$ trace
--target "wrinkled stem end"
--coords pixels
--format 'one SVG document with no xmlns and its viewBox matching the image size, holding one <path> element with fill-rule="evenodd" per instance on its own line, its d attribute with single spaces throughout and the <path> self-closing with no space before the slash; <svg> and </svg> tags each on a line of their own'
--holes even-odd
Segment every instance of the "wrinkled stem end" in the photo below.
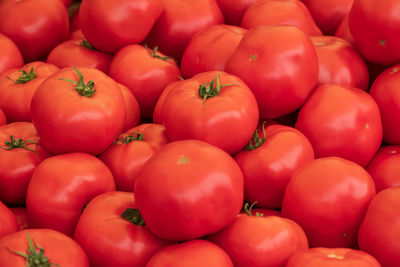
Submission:
<svg viewBox="0 0 400 267">
<path fill-rule="evenodd" d="M 138 209 L 128 208 L 122 213 L 121 217 L 130 222 L 136 225 L 140 226 L 144 226 L 145 224 L 145 223 Z"/>
<path fill-rule="evenodd" d="M 31 69 L 29 73 L 24 70 L 20 70 L 18 71 L 23 73 L 22 74 L 17 80 L 14 80 L 7 76 L 7 78 L 17 84 L 24 84 L 36 78 L 37 78 L 37 73 L 35 72 L 33 67 L 31 67 Z"/>
<path fill-rule="evenodd" d="M 199 86 L 199 92 L 198 90 L 199 95 L 203 100 L 203 107 L 205 104 L 205 100 L 206 102 L 207 98 L 212 97 L 219 95 L 220 92 L 222 88 L 227 86 L 236 85 L 234 84 L 226 84 L 222 85 L 220 84 L 219 75 L 222 73 L 218 73 L 216 77 L 210 82 L 208 82 Z"/>
</svg>

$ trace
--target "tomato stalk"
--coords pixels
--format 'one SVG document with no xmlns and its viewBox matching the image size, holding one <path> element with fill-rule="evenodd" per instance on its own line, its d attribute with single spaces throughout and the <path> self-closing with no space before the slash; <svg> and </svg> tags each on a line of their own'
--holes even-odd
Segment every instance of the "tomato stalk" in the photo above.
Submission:
<svg viewBox="0 0 400 267">
<path fill-rule="evenodd" d="M 121 217 L 130 222 L 136 225 L 140 226 L 144 226 L 145 224 L 145 223 L 138 209 L 128 208 L 122 213 Z"/>
<path fill-rule="evenodd" d="M 80 43 L 80 46 L 84 47 L 90 50 L 96 50 L 96 49 L 90 42 L 86 40 L 82 40 Z"/>
<path fill-rule="evenodd" d="M 249 207 L 249 203 L 245 203 L 243 209 L 248 216 L 253 216 L 251 212 L 254 206 L 257 202 L 256 200 L 255 202 L 253 202 Z M 256 217 L 263 217 L 264 215 L 264 214 L 256 212 Z"/>
<path fill-rule="evenodd" d="M 31 148 L 26 145 L 29 144 L 35 144 L 37 147 L 38 143 L 35 142 L 30 140 L 24 140 L 20 138 L 18 139 L 14 139 L 16 138 L 12 135 L 10 135 L 10 140 L 8 141 L 4 141 L 6 147 L 0 147 L 1 148 L 6 150 L 10 150 L 18 148 L 23 148 L 33 152 L 38 153 L 36 150 Z"/>
<path fill-rule="evenodd" d="M 119 141 L 123 144 L 128 144 L 134 141 L 143 141 L 143 134 L 134 132 L 132 132 L 131 135 L 128 135 L 124 138 L 117 141 Z"/>
<path fill-rule="evenodd" d="M 89 97 L 93 96 L 96 91 L 94 88 L 95 84 L 93 80 L 91 80 L 86 84 L 83 79 L 83 75 L 81 73 L 77 68 L 73 66 L 73 67 L 77 73 L 77 74 L 79 78 L 78 82 L 68 79 L 61 79 L 63 78 L 59 79 L 65 81 L 72 83 L 77 86 L 74 89 L 82 96 Z"/>
<path fill-rule="evenodd" d="M 160 59 L 166 61 L 169 59 L 173 60 L 174 61 L 175 61 L 173 57 L 168 56 L 164 57 L 156 54 L 158 51 L 158 46 L 155 46 L 152 51 L 147 45 L 144 45 L 144 46 L 148 52 L 149 52 L 152 57 Z"/>
<path fill-rule="evenodd" d="M 14 80 L 7 76 L 8 79 L 16 83 L 17 84 L 24 84 L 36 78 L 37 78 L 37 73 L 35 72 L 33 67 L 31 67 L 31 69 L 29 73 L 24 70 L 20 70 L 18 71 L 23 73 L 22 74 L 17 80 Z"/>
<path fill-rule="evenodd" d="M 264 122 L 262 127 L 263 131 L 263 138 L 260 138 L 260 137 L 258 133 L 258 129 L 256 129 L 253 135 L 253 137 L 250 141 L 249 143 L 245 148 L 245 149 L 253 151 L 254 150 L 261 146 L 263 144 L 264 144 L 267 138 L 265 128 L 264 126 L 265 122 Z"/>
<path fill-rule="evenodd" d="M 212 97 L 219 95 L 220 92 L 222 88 L 227 86 L 236 85 L 234 84 L 226 84 L 222 85 L 220 84 L 219 75 L 222 73 L 218 73 L 216 77 L 210 82 L 208 82 L 199 86 L 199 96 L 203 98 L 203 107 L 205 104 L 205 102 L 207 98 Z"/>
</svg>

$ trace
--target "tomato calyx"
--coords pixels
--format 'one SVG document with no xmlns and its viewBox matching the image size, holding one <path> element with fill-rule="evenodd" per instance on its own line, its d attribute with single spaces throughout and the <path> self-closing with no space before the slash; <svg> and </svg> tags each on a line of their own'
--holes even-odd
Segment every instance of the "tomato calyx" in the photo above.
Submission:
<svg viewBox="0 0 400 267">
<path fill-rule="evenodd" d="M 35 241 L 31 239 L 28 232 L 27 231 L 28 245 L 27 254 L 18 251 L 14 251 L 6 247 L 10 252 L 25 258 L 27 262 L 27 267 L 45 267 L 56 266 L 60 266 L 60 265 L 53 263 L 49 262 L 50 260 L 49 258 L 44 255 L 44 249 L 38 245 Z"/>
<path fill-rule="evenodd" d="M 79 78 L 78 82 L 69 79 L 65 79 L 61 78 L 60 80 L 66 81 L 72 83 L 77 86 L 74 89 L 82 96 L 89 97 L 93 96 L 96 91 L 94 88 L 95 84 L 93 80 L 91 80 L 86 84 L 83 79 L 83 76 L 79 70 L 74 66 L 73 67 L 77 73 L 77 74 Z"/>
<path fill-rule="evenodd" d="M 36 78 L 37 78 L 37 73 L 35 72 L 33 67 L 31 67 L 31 69 L 29 73 L 24 70 L 20 70 L 18 71 L 23 73 L 22 74 L 17 80 L 14 80 L 7 76 L 7 78 L 17 84 L 24 84 Z"/>
<path fill-rule="evenodd" d="M 234 84 L 225 84 L 221 85 L 220 83 L 219 76 L 221 73 L 218 73 L 216 77 L 210 82 L 208 82 L 204 84 L 200 84 L 198 93 L 201 98 L 203 98 L 203 107 L 205 104 L 205 102 L 207 98 L 212 97 L 219 95 L 220 92 L 222 88 L 227 86 L 236 85 Z"/>
<path fill-rule="evenodd" d="M 264 125 L 265 125 L 265 122 L 264 122 L 262 127 L 263 131 L 263 138 L 260 138 L 259 134 L 258 133 L 258 129 L 256 129 L 253 135 L 253 137 L 250 141 L 249 144 L 244 148 L 252 151 L 256 149 L 262 145 L 266 142 L 267 137 Z"/>
<path fill-rule="evenodd" d="M 143 134 L 135 132 L 132 132 L 131 135 L 128 135 L 123 138 L 119 139 L 118 141 L 119 141 L 123 144 L 128 144 L 134 141 L 143 141 Z"/>
<path fill-rule="evenodd" d="M 95 51 L 96 50 L 97 50 L 90 42 L 84 39 L 80 42 L 80 46 L 81 46 L 87 49 Z"/>
<path fill-rule="evenodd" d="M 138 209 L 128 208 L 123 212 L 124 213 L 120 216 L 124 219 L 136 225 L 140 226 L 144 226 L 145 224 L 145 223 Z"/>
<path fill-rule="evenodd" d="M 26 145 L 29 144 L 35 144 L 37 147 L 38 143 L 35 142 L 30 140 L 24 140 L 20 138 L 18 139 L 14 139 L 16 138 L 12 135 L 10 135 L 10 140 L 4 141 L 4 145 L 5 143 L 6 147 L 0 147 L 1 148 L 6 150 L 10 150 L 18 148 L 23 148 L 38 154 L 38 152 L 34 149 L 31 148 Z"/>
<path fill-rule="evenodd" d="M 244 212 L 245 210 L 246 215 L 251 216 L 253 216 L 251 212 L 254 206 L 257 202 L 258 201 L 253 202 L 250 206 L 249 203 L 245 203 L 243 207 Z M 256 213 L 255 217 L 264 217 L 264 214 L 257 212 Z"/>
<path fill-rule="evenodd" d="M 167 61 L 170 59 L 174 61 L 176 60 L 172 57 L 168 56 L 164 57 L 157 54 L 158 50 L 158 46 L 155 46 L 152 51 L 147 45 L 144 45 L 144 46 L 148 52 L 149 52 L 152 57 L 157 58 L 162 60 Z"/>
</svg>

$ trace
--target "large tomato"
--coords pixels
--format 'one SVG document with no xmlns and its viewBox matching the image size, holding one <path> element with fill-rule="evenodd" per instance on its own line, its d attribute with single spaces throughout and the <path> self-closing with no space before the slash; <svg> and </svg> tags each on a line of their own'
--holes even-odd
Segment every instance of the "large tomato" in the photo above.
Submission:
<svg viewBox="0 0 400 267">
<path fill-rule="evenodd" d="M 22 67 L 23 63 L 24 63 L 22 55 L 15 43 L 9 38 L 6 36 L 0 33 L 0 74 L 9 69 Z"/>
<path fill-rule="evenodd" d="M 162 238 L 169 240 L 189 240 L 219 231 L 233 221 L 241 209 L 243 198 L 243 176 L 239 167 L 230 155 L 218 148 L 207 143 L 194 140 L 172 142 L 164 146 L 152 157 L 146 162 L 136 180 L 134 190 L 136 202 L 145 222 L 153 233 Z"/>
<path fill-rule="evenodd" d="M 253 92 L 256 97 L 260 111 L 260 117 L 264 119 L 275 118 L 292 112 L 299 108 L 305 101 L 313 89 L 318 79 L 318 61 L 315 49 L 309 37 L 300 30 L 292 26 L 260 26 L 249 30 L 244 36 L 238 47 L 227 62 L 225 67 L 225 71 L 236 75 L 242 79 L 249 87 Z"/>
<path fill-rule="evenodd" d="M 0 200 L 0 238 L 1 238 L 12 233 L 19 231 L 19 227 L 17 219 L 13 212 L 2 202 Z"/>
<path fill-rule="evenodd" d="M 80 25 L 83 32 L 88 41 L 95 47 L 101 51 L 113 53 L 125 46 L 131 44 L 139 43 L 143 41 L 149 33 L 162 11 L 162 0 L 116 0 L 112 1 L 108 0 L 86 0 L 82 2 L 79 11 L 79 15 Z"/>
<path fill-rule="evenodd" d="M 370 202 L 375 195 L 375 185 L 369 173 L 356 163 L 341 158 L 333 157 L 328 158 L 320 158 L 307 163 L 301 167 L 294 173 L 287 186 L 282 203 L 282 216 L 294 220 L 303 228 L 307 235 L 311 247 L 321 246 L 330 247 L 354 247 L 356 244 L 358 228 L 363 218 L 367 208 Z"/>
<path fill-rule="evenodd" d="M 111 78 L 102 72 L 96 69 L 80 67 L 79 70 L 71 68 L 62 69 L 43 82 L 34 94 L 31 105 L 31 112 L 32 120 L 41 138 L 42 144 L 52 153 L 56 154 L 70 152 L 84 152 L 97 155 L 102 152 L 113 142 L 123 129 L 126 115 L 126 105 L 120 89 L 117 83 Z"/>
</svg>

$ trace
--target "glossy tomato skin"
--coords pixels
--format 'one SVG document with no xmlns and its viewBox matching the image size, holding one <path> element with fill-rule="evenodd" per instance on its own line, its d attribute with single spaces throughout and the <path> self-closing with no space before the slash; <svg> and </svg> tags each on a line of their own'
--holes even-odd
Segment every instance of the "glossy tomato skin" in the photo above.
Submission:
<svg viewBox="0 0 400 267">
<path fill-rule="evenodd" d="M 283 267 L 288 259 L 295 253 L 308 248 L 308 243 L 306 235 L 299 225 L 291 220 L 275 216 L 260 217 L 256 216 L 249 216 L 245 214 L 240 214 L 233 223 L 219 232 L 207 238 L 215 243 L 226 251 L 231 258 L 236 267 L 243 267 L 247 266 L 258 267 Z"/>
<path fill-rule="evenodd" d="M 400 246 L 398 242 L 400 230 L 400 218 L 398 210 L 400 203 L 400 187 L 393 187 L 380 191 L 370 204 L 358 232 L 358 244 L 361 250 L 365 251 L 373 256 L 385 267 L 397 267 L 400 260 Z"/>
<path fill-rule="evenodd" d="M 293 175 L 287 186 L 282 203 L 282 216 L 293 220 L 299 224 L 304 230 L 307 235 L 311 247 L 316 247 L 320 246 L 329 247 L 346 247 L 353 248 L 356 244 L 358 227 L 361 223 L 370 202 L 375 195 L 375 186 L 371 177 L 361 166 L 351 161 L 336 157 L 330 157 L 326 158 L 320 158 L 307 163 L 298 169 Z"/>
<path fill-rule="evenodd" d="M 49 229 L 28 229 L 14 233 L 0 239 L 0 265 L 3 266 L 24 267 L 28 266 L 27 261 L 24 257 L 11 252 L 9 251 L 20 252 L 27 255 L 28 247 L 28 234 L 32 242 L 38 247 L 42 247 L 44 256 L 48 258 L 50 263 L 65 267 L 89 267 L 89 261 L 82 247 L 75 241 L 69 237 L 59 232 Z"/>
<path fill-rule="evenodd" d="M 328 267 L 381 267 L 380 263 L 373 257 L 367 253 L 360 250 L 356 250 L 348 248 L 330 248 L 319 247 L 315 248 L 311 248 L 297 253 L 290 258 L 285 267 L 319 267 L 323 266 Z"/>
<path fill-rule="evenodd" d="M 0 231 L 0 239 L 4 236 L 11 234 L 15 232 L 19 231 L 19 227 L 17 219 L 13 212 L 2 202 L 0 200 L 0 226 L 1 224 Z"/>
<path fill-rule="evenodd" d="M 225 67 L 225 71 L 238 76 L 248 85 L 256 97 L 260 111 L 260 117 L 264 119 L 276 118 L 294 111 L 302 105 L 315 86 L 318 76 L 318 62 L 316 53 L 310 39 L 300 30 L 292 26 L 259 26 L 259 27 L 251 29 L 246 33 L 238 47 L 227 62 Z M 290 57 L 286 56 L 288 52 L 292 55 Z"/>
<path fill-rule="evenodd" d="M 69 20 L 67 11 L 64 5 L 59 1 L 37 0 L 19 1 L 5 0 L 0 3 L 0 32 L 4 34 L 14 41 L 20 50 L 26 62 L 29 62 L 43 58 L 59 43 L 67 39 L 69 31 Z"/>
<path fill-rule="evenodd" d="M 366 91 L 369 86 L 369 74 L 367 65 L 364 60 L 353 46 L 345 40 L 331 36 L 312 36 L 311 39 L 316 49 L 319 63 L 319 76 L 317 86 L 324 84 L 335 84 L 355 87 Z"/>
<path fill-rule="evenodd" d="M 130 89 L 123 85 L 119 83 L 118 84 L 118 85 L 121 91 L 122 95 L 123 96 L 126 108 L 126 115 L 123 130 L 124 131 L 136 126 L 140 123 L 140 107 L 138 102 L 136 98 Z"/>
<path fill-rule="evenodd" d="M 9 38 L 3 34 L 0 33 L 0 74 L 9 69 L 22 67 L 24 63 L 24 61 L 21 53 L 15 43 Z"/>
<path fill-rule="evenodd" d="M 245 28 L 250 29 L 262 25 L 287 25 L 294 26 L 303 31 L 307 35 L 311 36 L 314 35 L 322 35 L 321 31 L 315 23 L 312 16 L 306 6 L 300 0 L 259 0 L 252 4 L 246 11 L 243 17 L 240 25 Z"/>
<path fill-rule="evenodd" d="M 178 0 L 164 0 L 164 8 L 160 17 L 152 29 L 150 33 L 144 42 L 151 47 L 158 46 L 161 52 L 174 58 L 179 61 L 187 44 L 196 33 L 209 26 L 219 24 L 223 24 L 224 20 L 223 16 L 215 0 L 188 0 L 184 1 Z"/>
<path fill-rule="evenodd" d="M 1 126 L 0 127 L 0 201 L 1 201 L 8 205 L 24 205 L 27 188 L 34 170 L 45 158 L 49 156 L 47 152 L 40 143 L 39 135 L 31 122 L 16 122 Z M 6 142 L 11 142 L 11 135 L 17 140 L 22 139 L 25 145 L 23 147 L 10 149 Z"/>
<path fill-rule="evenodd" d="M 83 76 L 84 83 L 93 81 L 95 93 L 91 96 L 82 96 L 73 88 L 77 87 L 71 82 L 60 79 L 68 79 L 76 82 L 79 80 L 77 72 L 72 68 L 68 68 L 62 69 L 43 82 L 34 94 L 31 105 L 31 112 L 32 120 L 41 137 L 42 144 L 52 153 L 57 154 L 71 152 L 84 152 L 96 155 L 104 151 L 115 139 L 122 130 L 124 126 L 126 113 L 126 108 L 123 96 L 116 82 L 102 72 L 96 69 L 80 67 L 79 70 Z M 103 109 L 106 105 L 107 109 Z"/>
<path fill-rule="evenodd" d="M 349 14 L 349 28 L 354 38 L 357 47 L 363 57 L 371 62 L 387 66 L 399 63 L 400 58 L 400 20 L 398 19 L 400 15 L 400 2 L 395 0 L 382 1 L 376 0 L 355 0 Z"/>
<path fill-rule="evenodd" d="M 72 237 L 77 222 L 86 203 L 96 196 L 109 191 L 115 191 L 115 183 L 111 172 L 105 164 L 100 160 L 92 155 L 83 153 L 67 153 L 50 157 L 45 160 L 35 169 L 28 187 L 26 198 L 26 203 L 29 219 L 33 227 L 54 229 Z"/>
<path fill-rule="evenodd" d="M 9 122 L 22 121 L 31 121 L 30 107 L 32 98 L 37 89 L 44 80 L 59 70 L 59 68 L 52 64 L 39 61 L 35 61 L 27 64 L 20 68 L 13 68 L 6 71 L 0 75 L 0 107 L 5 113 Z M 35 77 L 30 80 L 30 78 L 21 83 L 19 81 L 24 75 L 23 71 L 29 73 L 33 70 Z"/>
<path fill-rule="evenodd" d="M 233 221 L 241 209 L 243 198 L 243 176 L 239 167 L 229 154 L 218 148 L 207 143 L 194 140 L 172 142 L 164 146 L 152 157 L 146 162 L 136 180 L 134 190 L 136 202 L 144 220 L 152 232 L 163 239 L 172 240 L 189 240 L 219 231 Z"/>
<path fill-rule="evenodd" d="M 91 200 L 80 217 L 75 231 L 74 238 L 85 250 L 92 266 L 101 267 L 117 266 L 122 267 L 141 267 L 145 265 L 151 257 L 160 249 L 169 243 L 162 240 L 153 235 L 145 225 L 138 225 L 127 219 L 123 214 L 128 209 L 136 209 L 134 194 L 126 192 L 109 192 L 98 196 Z"/>
<path fill-rule="evenodd" d="M 151 118 L 153 113 L 154 107 L 158 98 L 166 86 L 171 82 L 179 80 L 180 72 L 179 67 L 173 59 L 166 59 L 164 60 L 158 57 L 164 58 L 168 56 L 159 52 L 155 53 L 156 56 L 152 56 L 152 49 L 150 51 L 141 45 L 136 44 L 127 46 L 118 51 L 112 60 L 108 74 L 118 82 L 126 86 L 131 90 L 138 102 L 140 107 L 142 118 Z"/>
<path fill-rule="evenodd" d="M 187 80 L 181 81 L 174 87 L 162 101 L 161 120 L 162 124 L 165 125 L 168 137 L 172 141 L 191 139 L 201 140 L 207 142 L 220 148 L 231 154 L 235 153 L 242 149 L 249 141 L 258 123 L 259 116 L 256 99 L 251 91 L 243 81 L 236 76 L 225 72 L 215 71 L 211 71 L 201 73 Z M 217 76 L 221 87 L 219 93 L 205 100 L 199 93 L 201 85 L 208 86 L 206 85 L 214 80 L 213 88 L 217 88 Z"/>
<path fill-rule="evenodd" d="M 121 191 L 132 192 L 134 187 L 134 183 L 144 164 L 164 145 L 168 143 L 168 139 L 164 126 L 160 124 L 142 124 L 133 128 L 120 135 L 117 141 L 101 154 L 98 157 L 109 167 L 113 174 L 116 184 L 117 190 Z M 138 138 L 138 134 L 142 135 L 143 140 L 133 140 L 133 138 Z"/>
<path fill-rule="evenodd" d="M 291 127 L 280 125 L 272 125 L 264 128 L 266 140 L 261 146 L 252 150 L 246 149 L 236 154 L 235 159 L 243 172 L 244 178 L 244 197 L 247 202 L 252 203 L 257 201 L 256 206 L 263 208 L 269 208 L 273 209 L 280 208 L 284 192 L 292 174 L 303 164 L 314 159 L 314 154 L 312 146 L 305 136 L 299 131 Z M 259 138 L 263 138 L 263 129 L 257 128 Z"/>
<path fill-rule="evenodd" d="M 223 71 L 225 66 L 226 62 L 238 45 L 247 30 L 243 28 L 236 26 L 221 24 L 208 27 L 193 36 L 185 49 L 182 57 L 180 67 L 183 77 L 189 78 L 199 73 L 214 70 L 219 70 Z"/>
<path fill-rule="evenodd" d="M 216 0 L 217 3 L 220 8 L 222 13 L 223 13 L 225 21 L 226 24 L 239 26 L 241 22 L 242 18 L 244 14 L 251 4 L 252 4 L 257 1 L 255 0 L 237 0 L 233 5 L 231 1 L 232 0 Z"/>
<path fill-rule="evenodd" d="M 167 246 L 155 254 L 145 266 L 146 267 L 172 266 L 177 267 L 201 267 L 205 266 L 212 267 L 232 267 L 234 266 L 231 260 L 224 250 L 209 241 L 198 239 L 178 244 Z"/>
<path fill-rule="evenodd" d="M 360 89 L 355 88 L 329 84 L 325 84 L 316 88 L 311 96 L 300 110 L 295 127 L 303 133 L 309 140 L 313 146 L 316 157 L 323 157 L 336 156 L 345 158 L 364 166 L 370 161 L 380 146 L 382 141 L 382 124 L 379 109 L 377 104 L 369 94 Z"/>
</svg>

